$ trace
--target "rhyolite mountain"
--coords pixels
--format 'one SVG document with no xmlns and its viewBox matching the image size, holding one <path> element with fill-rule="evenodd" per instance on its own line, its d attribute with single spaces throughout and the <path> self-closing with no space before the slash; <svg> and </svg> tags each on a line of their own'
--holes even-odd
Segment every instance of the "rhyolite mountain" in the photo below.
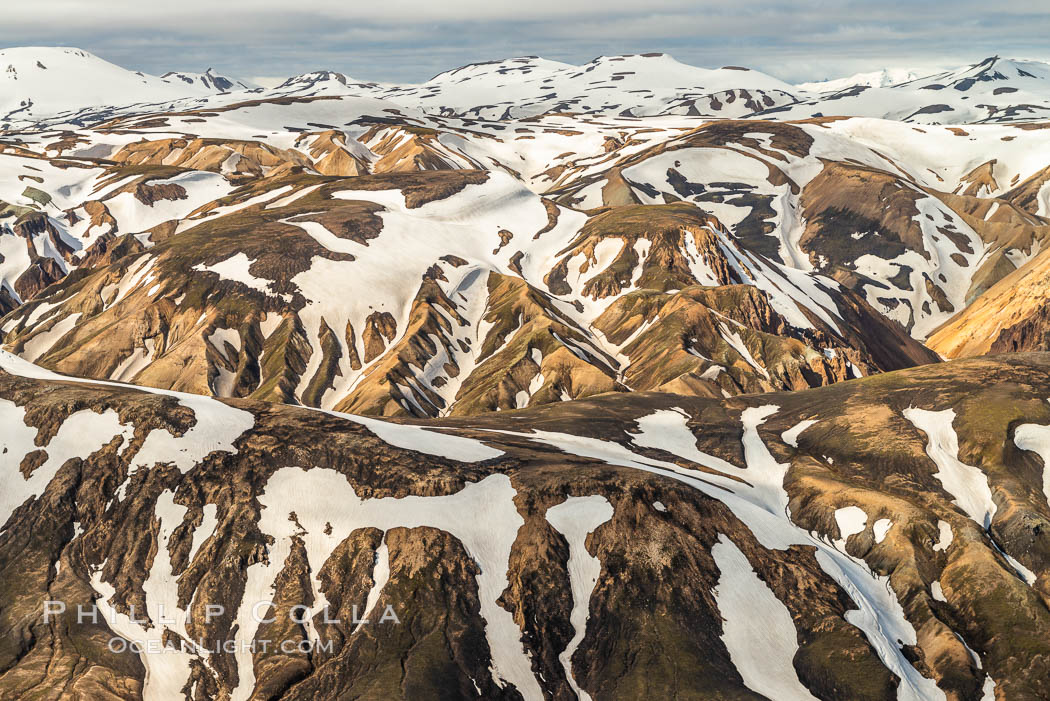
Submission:
<svg viewBox="0 0 1050 701">
<path fill-rule="evenodd" d="M 295 403 L 367 414 L 433 416 L 516 408 L 610 391 L 659 390 L 714 396 L 809 387 L 939 360 L 921 341 L 1040 251 L 1048 230 L 1043 176 L 1050 132 L 1026 124 L 922 127 L 887 121 L 832 119 L 788 123 L 763 120 L 582 120 L 559 114 L 518 122 L 519 126 L 436 116 L 372 98 L 318 96 L 256 99 L 216 107 L 121 117 L 90 128 L 25 132 L 3 150 L 7 235 L 1 237 L 5 346 L 26 359 L 61 372 L 197 393 Z"/>
<path fill-rule="evenodd" d="M 0 192 L 0 698 L 299 699 L 397 698 L 1034 699 L 1050 697 L 1050 547 L 1045 536 L 1050 514 L 1050 315 L 1046 287 L 1050 257 L 1050 66 L 998 58 L 928 76 L 881 72 L 797 87 L 745 67 L 693 68 L 662 54 L 601 57 L 580 67 L 529 57 L 462 66 L 419 85 L 389 85 L 319 70 L 264 89 L 211 72 L 144 76 L 72 48 L 1 51 Z M 42 600 L 99 607 L 99 623 L 42 619 Z M 114 653 L 113 638 L 176 648 L 159 654 Z M 259 625 L 250 613 L 261 600 L 276 619 Z"/>
</svg>

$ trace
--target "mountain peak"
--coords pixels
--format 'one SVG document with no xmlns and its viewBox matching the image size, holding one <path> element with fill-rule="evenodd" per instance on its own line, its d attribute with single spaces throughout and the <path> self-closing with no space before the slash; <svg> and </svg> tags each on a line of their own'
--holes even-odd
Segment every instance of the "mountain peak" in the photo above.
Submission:
<svg viewBox="0 0 1050 701">
<path fill-rule="evenodd" d="M 470 63 L 456 68 L 438 73 L 424 84 L 430 84 L 450 82 L 462 82 L 468 79 L 475 79 L 485 76 L 502 76 L 510 74 L 515 74 L 521 76 L 535 77 L 541 73 L 545 76 L 549 73 L 559 70 L 574 67 L 569 64 L 557 62 L 532 55 Z"/>
<path fill-rule="evenodd" d="M 0 119 L 16 115 L 20 118 L 43 118 L 107 106 L 124 106 L 142 103 L 157 103 L 247 88 L 248 84 L 215 74 L 169 73 L 159 77 L 121 67 L 85 50 L 73 47 L 47 47 L 29 46 L 8 48 L 0 51 Z"/>
<path fill-rule="evenodd" d="M 591 60 L 590 63 L 595 63 L 605 61 L 644 60 L 642 59 L 666 59 L 675 60 L 670 54 L 663 52 L 650 52 L 646 53 L 622 54 L 604 55 L 600 55 Z"/>
<path fill-rule="evenodd" d="M 874 71 L 857 73 L 847 77 L 801 83 L 795 84 L 796 88 L 810 92 L 834 92 L 858 86 L 871 87 L 888 87 L 908 82 L 917 79 L 921 74 L 915 70 L 904 68 L 885 68 Z"/>
</svg>

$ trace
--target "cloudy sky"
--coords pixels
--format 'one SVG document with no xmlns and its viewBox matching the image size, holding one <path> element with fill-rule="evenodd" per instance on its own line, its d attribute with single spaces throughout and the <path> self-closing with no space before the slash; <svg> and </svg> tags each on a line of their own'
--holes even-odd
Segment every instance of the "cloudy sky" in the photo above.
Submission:
<svg viewBox="0 0 1050 701">
<path fill-rule="evenodd" d="M 511 3 L 500 0 L 377 0 L 184 0 L 156 3 L 139 0 L 39 0 L 4 5 L 0 33 L 0 46 L 63 45 L 86 49 L 123 66 L 153 73 L 209 68 L 244 78 L 285 76 L 317 69 L 337 70 L 361 79 L 420 83 L 439 71 L 477 61 L 532 54 L 579 64 L 599 55 L 664 51 L 684 62 L 702 66 L 747 65 L 792 82 L 836 77 L 884 67 L 931 69 L 972 63 L 992 54 L 1049 60 L 1050 3 L 1033 0 L 926 0 L 863 2 L 859 0 L 739 0 L 730 3 L 705 0 L 531 0 Z"/>
</svg>

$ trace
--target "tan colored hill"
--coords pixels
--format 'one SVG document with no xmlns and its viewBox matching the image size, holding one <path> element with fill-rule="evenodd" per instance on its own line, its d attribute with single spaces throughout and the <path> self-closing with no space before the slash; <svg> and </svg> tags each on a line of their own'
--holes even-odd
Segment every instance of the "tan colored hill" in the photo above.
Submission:
<svg viewBox="0 0 1050 701">
<path fill-rule="evenodd" d="M 1050 251 L 1043 251 L 1026 264 L 1001 280 L 976 300 L 972 305 L 933 334 L 928 342 L 929 347 L 946 357 L 968 357 L 994 352 L 1005 352 L 1043 350 L 1048 349 L 1048 303 L 1050 299 Z"/>
</svg>

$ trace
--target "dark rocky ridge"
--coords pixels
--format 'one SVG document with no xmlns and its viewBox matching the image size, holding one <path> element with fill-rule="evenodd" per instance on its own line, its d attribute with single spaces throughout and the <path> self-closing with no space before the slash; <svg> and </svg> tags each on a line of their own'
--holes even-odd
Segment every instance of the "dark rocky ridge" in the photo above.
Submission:
<svg viewBox="0 0 1050 701">
<path fill-rule="evenodd" d="M 820 699 L 885 699 L 900 683 L 847 613 L 857 606 L 819 563 L 812 544 L 770 549 L 727 504 L 669 476 L 566 453 L 528 437 L 531 430 L 588 437 L 629 449 L 639 459 L 679 465 L 689 475 L 712 480 L 718 470 L 636 442 L 637 420 L 673 408 L 686 414 L 698 449 L 733 466 L 759 470 L 741 443 L 743 411 L 776 404 L 757 434 L 775 460 L 791 464 L 784 479 L 792 522 L 831 541 L 840 536 L 835 510 L 856 504 L 867 513 L 867 526 L 840 546 L 888 581 L 917 637 L 900 652 L 953 699 L 976 699 L 989 674 L 1003 698 L 1045 698 L 1050 647 L 1049 510 L 1040 486 L 1043 466 L 1036 454 L 1017 449 L 1012 438 L 1020 423 L 1050 424 L 1050 355 L 1022 354 L 925 366 L 801 392 L 711 400 L 646 392 L 595 398 L 514 413 L 445 421 L 453 434 L 481 441 L 504 454 L 468 463 L 396 447 L 359 423 L 315 411 L 241 402 L 232 405 L 254 415 L 254 426 L 235 438 L 236 453 L 216 451 L 185 469 L 163 464 L 126 473 L 150 431 L 186 437 L 201 418 L 177 398 L 130 388 L 0 376 L 0 399 L 23 409 L 36 444 L 18 444 L 14 425 L 4 430 L 5 465 L 33 473 L 70 416 L 114 411 L 130 431 L 127 445 L 116 437 L 88 456 L 64 461 L 41 495 L 17 508 L 0 533 L 0 694 L 139 698 L 145 673 L 137 657 L 109 652 L 106 623 L 78 625 L 69 616 L 46 626 L 39 615 L 45 598 L 89 605 L 97 596 L 91 577 L 113 585 L 117 609 L 146 607 L 143 585 L 161 558 L 170 557 L 180 605 L 190 609 L 189 634 L 214 643 L 230 637 L 231 614 L 207 622 L 204 603 L 222 603 L 235 612 L 249 571 L 281 545 L 261 529 L 267 482 L 281 469 L 335 471 L 368 503 L 392 497 L 453 495 L 496 475 L 508 476 L 521 526 L 516 530 L 499 605 L 512 614 L 544 696 L 574 698 L 559 656 L 573 634 L 568 563 L 572 546 L 543 515 L 569 497 L 603 497 L 613 513 L 586 538 L 588 554 L 601 561 L 585 635 L 572 659 L 574 680 L 594 698 L 754 698 L 723 639 L 726 611 L 720 611 L 713 592 L 723 576 L 710 551 L 721 536 L 730 539 L 790 614 L 799 647 L 792 664 L 800 682 Z M 426 525 L 383 529 L 356 527 L 320 563 L 308 557 L 309 528 L 294 526 L 283 561 L 273 562 L 275 614 L 311 600 L 312 577 L 334 610 L 364 609 L 380 542 L 389 552 L 389 578 L 375 603 L 395 606 L 402 625 L 367 626 L 362 632 L 313 620 L 319 635 L 335 642 L 331 653 L 255 654 L 256 698 L 519 698 L 519 692 L 492 677 L 477 559 L 452 532 Z M 925 451 L 928 438 L 901 415 L 909 407 L 954 411 L 960 460 L 986 474 L 998 509 L 987 532 L 954 507 Z M 220 653 L 190 666 L 189 699 L 224 698 L 238 683 L 234 656 Z M 264 632 L 275 639 L 301 641 L 311 634 L 300 625 L 277 624 Z M 307 493 L 289 519 L 320 524 L 328 517 L 308 510 L 319 493 Z M 817 420 L 792 446 L 780 436 L 803 419 Z M 934 549 L 940 520 L 950 525 L 955 537 L 948 549 Z M 215 506 L 214 536 L 198 542 L 207 504 Z M 998 548 L 1037 575 L 1034 586 L 1026 585 Z M 167 499 L 184 508 L 183 516 L 169 524 L 158 504 Z M 893 521 L 881 538 L 871 528 L 879 517 Z M 945 602 L 930 594 L 930 582 L 940 582 Z M 978 670 L 961 640 L 983 661 Z M 428 439 L 419 448 L 442 450 Z"/>
</svg>

